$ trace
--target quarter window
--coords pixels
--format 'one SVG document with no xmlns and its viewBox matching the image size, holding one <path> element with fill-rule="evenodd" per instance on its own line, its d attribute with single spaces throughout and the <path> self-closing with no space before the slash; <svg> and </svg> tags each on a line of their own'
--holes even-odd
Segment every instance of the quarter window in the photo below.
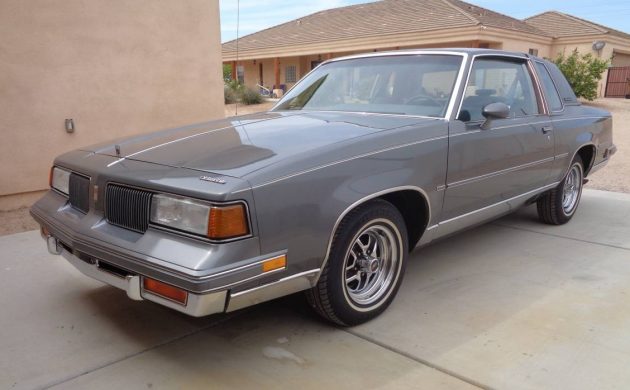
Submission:
<svg viewBox="0 0 630 390">
<path fill-rule="evenodd" d="M 549 107 L 552 111 L 561 111 L 563 107 L 562 103 L 556 88 L 550 75 L 547 69 L 543 64 L 539 62 L 535 62 L 537 71 L 541 81 L 546 97 L 548 101 Z"/>
<path fill-rule="evenodd" d="M 473 65 L 458 118 L 464 122 L 485 120 L 482 113 L 484 107 L 490 103 L 503 102 L 510 107 L 511 116 L 520 117 L 540 114 L 533 82 L 525 62 L 493 58 L 476 59 Z"/>
</svg>

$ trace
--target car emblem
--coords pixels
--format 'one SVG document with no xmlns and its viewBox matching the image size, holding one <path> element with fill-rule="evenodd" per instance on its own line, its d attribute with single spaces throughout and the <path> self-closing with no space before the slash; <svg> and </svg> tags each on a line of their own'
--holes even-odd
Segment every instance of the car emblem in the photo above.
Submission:
<svg viewBox="0 0 630 390">
<path fill-rule="evenodd" d="M 226 184 L 226 181 L 223 179 L 215 177 L 205 176 L 201 176 L 200 179 L 201 180 L 215 183 L 220 184 Z"/>
</svg>

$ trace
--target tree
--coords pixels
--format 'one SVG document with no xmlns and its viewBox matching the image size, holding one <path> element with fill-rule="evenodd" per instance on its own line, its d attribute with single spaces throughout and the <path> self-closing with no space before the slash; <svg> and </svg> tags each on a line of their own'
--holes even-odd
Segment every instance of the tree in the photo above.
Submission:
<svg viewBox="0 0 630 390">
<path fill-rule="evenodd" d="M 599 82 L 602 78 L 603 74 L 609 66 L 609 60 L 604 60 L 594 57 L 591 53 L 580 55 L 576 48 L 569 56 L 565 56 L 564 53 L 558 55 L 554 62 L 562 72 L 571 86 L 577 97 L 581 97 L 590 101 L 594 100 L 597 96 L 597 90 Z"/>
<path fill-rule="evenodd" d="M 232 79 L 232 69 L 230 64 L 223 64 L 223 77 L 224 81 L 228 81 Z"/>
</svg>

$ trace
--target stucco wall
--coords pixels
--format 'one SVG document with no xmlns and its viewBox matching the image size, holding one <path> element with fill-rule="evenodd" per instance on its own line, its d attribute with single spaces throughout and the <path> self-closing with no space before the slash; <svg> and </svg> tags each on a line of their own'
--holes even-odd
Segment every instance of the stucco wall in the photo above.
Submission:
<svg viewBox="0 0 630 390">
<path fill-rule="evenodd" d="M 612 66 L 619 67 L 621 67 L 630 66 L 630 54 L 615 52 L 614 55 L 612 62 Z"/>
<path fill-rule="evenodd" d="M 256 84 L 260 84 L 260 65 L 262 62 L 263 76 L 263 85 L 270 88 L 275 84 L 274 59 L 268 59 L 256 60 L 255 64 L 253 59 L 243 60 L 238 63 L 244 66 L 245 75 L 244 84 L 251 88 L 255 88 Z M 280 59 L 280 84 L 285 84 L 288 89 L 294 85 L 294 83 L 286 83 L 286 67 L 290 65 L 296 66 L 296 72 L 297 80 L 300 80 L 300 57 L 284 57 Z"/>
<path fill-rule="evenodd" d="M 615 45 L 608 43 L 599 53 L 592 48 L 594 42 L 598 38 L 589 39 L 587 38 L 582 42 L 562 43 L 554 45 L 551 50 L 551 58 L 556 58 L 559 54 L 570 55 L 576 48 L 581 55 L 590 53 L 599 58 L 604 59 L 611 59 Z M 605 93 L 606 82 L 608 73 L 606 70 L 598 84 L 598 96 L 603 97 Z"/>
<path fill-rule="evenodd" d="M 60 1 L 4 0 L 0 2 L 0 133 L 0 209 L 20 204 L 10 195 L 41 190 L 47 187 L 48 171 L 54 157 L 64 151 L 113 138 L 217 118 L 223 116 L 219 18 L 219 0 L 203 0 L 172 1 L 166 0 L 66 0 Z M 64 127 L 65 118 L 73 118 L 76 126 L 75 134 L 68 134 Z"/>
</svg>

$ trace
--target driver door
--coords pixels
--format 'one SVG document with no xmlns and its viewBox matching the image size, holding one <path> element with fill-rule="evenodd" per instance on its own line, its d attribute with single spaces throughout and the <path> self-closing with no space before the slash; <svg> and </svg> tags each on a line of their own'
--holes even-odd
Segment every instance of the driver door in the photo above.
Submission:
<svg viewBox="0 0 630 390">
<path fill-rule="evenodd" d="M 458 117 L 458 121 L 452 123 L 449 140 L 448 169 L 440 235 L 447 234 L 460 228 L 462 224 L 467 225 L 483 221 L 510 210 L 509 199 L 548 185 L 554 157 L 554 143 L 551 120 L 545 111 L 539 91 L 533 80 L 531 69 L 527 59 L 495 56 L 482 56 L 474 59 Z M 502 102 L 510 106 L 510 116 L 505 119 L 493 119 L 484 126 L 485 119 L 482 114 L 483 107 L 493 102 Z"/>
</svg>

